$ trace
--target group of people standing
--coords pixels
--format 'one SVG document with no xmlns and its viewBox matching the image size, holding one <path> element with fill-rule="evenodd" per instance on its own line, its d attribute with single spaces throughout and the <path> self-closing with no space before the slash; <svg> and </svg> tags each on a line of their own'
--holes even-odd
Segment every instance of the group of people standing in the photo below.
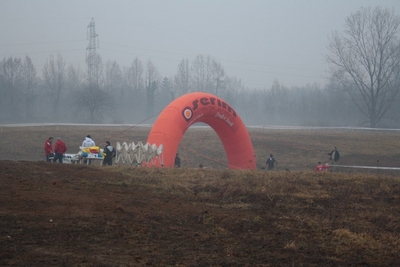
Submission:
<svg viewBox="0 0 400 267">
<path fill-rule="evenodd" d="M 63 156 L 67 149 L 66 143 L 62 141 L 60 137 L 57 137 L 57 141 L 53 149 L 52 143 L 54 138 L 50 137 L 46 140 L 44 148 L 47 162 L 56 162 L 63 163 Z M 106 141 L 106 145 L 103 150 L 104 154 L 105 154 L 102 165 L 112 165 L 112 160 L 116 154 L 115 148 L 111 144 L 109 141 Z M 340 157 L 339 151 L 338 151 L 336 145 L 333 150 L 327 154 L 330 156 L 330 165 L 336 164 Z M 91 137 L 91 135 L 87 135 L 82 143 L 82 147 L 90 147 L 95 146 L 95 142 Z M 267 169 L 269 170 L 273 170 L 276 162 L 277 163 L 272 153 L 270 156 L 266 161 Z M 321 172 L 331 167 L 328 164 L 324 165 L 319 161 L 314 170 L 317 172 Z M 174 162 L 174 167 L 180 168 L 180 158 L 177 152 Z M 203 164 L 199 164 L 199 168 L 203 168 Z M 89 164 L 91 164 L 91 160 L 89 158 Z"/>
<path fill-rule="evenodd" d="M 336 145 L 333 150 L 327 154 L 330 156 L 329 161 L 330 165 L 335 165 L 339 161 L 340 155 L 339 151 L 338 151 Z M 269 170 L 273 170 L 276 162 L 277 163 L 278 163 L 275 159 L 272 153 L 270 156 L 267 160 L 266 163 L 268 171 Z M 331 168 L 329 165 L 329 164 L 324 165 L 320 162 L 318 162 L 318 163 L 314 170 L 316 172 L 323 172 L 323 171 Z"/>
<path fill-rule="evenodd" d="M 103 166 L 108 165 L 108 166 L 112 166 L 112 159 L 116 156 L 116 152 L 114 147 L 111 145 L 110 141 L 106 141 L 106 144 L 103 150 L 104 156 L 102 164 Z M 90 147 L 95 146 L 95 142 L 94 141 L 91 137 L 91 135 L 87 135 L 82 143 L 82 147 Z M 91 160 L 89 158 L 89 164 L 91 164 Z"/>
<path fill-rule="evenodd" d="M 63 158 L 64 154 L 67 150 L 66 144 L 62 141 L 60 137 L 58 137 L 53 150 L 53 145 L 52 143 L 54 139 L 53 137 L 49 137 L 46 141 L 44 147 L 46 159 L 47 163 L 52 161 L 55 162 L 63 163 Z M 106 145 L 103 151 L 105 153 L 102 165 L 107 165 L 112 166 L 112 160 L 116 154 L 115 148 L 111 144 L 109 141 L 106 141 Z M 91 137 L 91 135 L 87 135 L 82 143 L 82 147 L 91 147 L 95 146 L 95 142 Z M 88 164 L 92 164 L 90 158 Z"/>
<path fill-rule="evenodd" d="M 327 154 L 330 156 L 329 161 L 329 165 L 328 163 L 324 165 L 320 162 L 318 162 L 318 163 L 314 170 L 316 172 L 322 172 L 331 168 L 330 164 L 331 165 L 335 165 L 339 161 L 340 155 L 339 150 L 338 152 L 336 145 L 333 150 Z"/>
<path fill-rule="evenodd" d="M 56 162 L 63 163 L 63 156 L 67 149 L 66 143 L 62 141 L 60 137 L 58 137 L 53 150 L 53 146 L 52 143 L 54 138 L 50 137 L 46 140 L 44 148 L 47 162 L 52 162 L 50 161 Z"/>
<path fill-rule="evenodd" d="M 339 151 L 338 151 L 336 145 L 333 150 L 329 153 L 328 154 L 330 157 L 330 164 L 332 165 L 336 164 L 340 157 Z M 278 163 L 274 157 L 271 153 L 269 157 L 266 161 L 267 170 L 273 170 L 276 162 L 277 163 Z M 320 162 L 318 162 L 317 166 L 314 168 L 315 172 L 322 172 L 325 170 L 330 168 L 329 164 L 324 165 Z M 181 161 L 178 153 L 177 152 L 174 162 L 174 167 L 179 168 L 180 166 Z M 203 169 L 203 165 L 201 163 L 198 168 Z"/>
</svg>

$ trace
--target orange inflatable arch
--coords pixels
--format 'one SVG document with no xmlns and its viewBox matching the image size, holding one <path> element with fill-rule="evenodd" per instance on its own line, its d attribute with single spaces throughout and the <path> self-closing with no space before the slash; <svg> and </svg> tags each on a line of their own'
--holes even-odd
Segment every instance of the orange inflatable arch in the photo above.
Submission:
<svg viewBox="0 0 400 267">
<path fill-rule="evenodd" d="M 189 127 L 194 124 L 200 122 L 208 124 L 218 135 L 224 147 L 230 169 L 256 169 L 256 161 L 253 146 L 246 127 L 239 116 L 231 106 L 221 99 L 211 94 L 200 92 L 195 92 L 184 95 L 171 102 L 162 112 L 157 119 L 148 137 L 148 143 L 158 145 L 163 144 L 164 167 L 173 167 L 175 156 L 177 152 L 179 144 L 184 134 Z M 156 166 L 161 165 L 157 161 Z"/>
</svg>

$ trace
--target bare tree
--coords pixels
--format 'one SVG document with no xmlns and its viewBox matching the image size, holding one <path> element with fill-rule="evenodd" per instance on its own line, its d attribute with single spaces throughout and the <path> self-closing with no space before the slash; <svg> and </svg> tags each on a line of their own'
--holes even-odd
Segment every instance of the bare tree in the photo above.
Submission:
<svg viewBox="0 0 400 267">
<path fill-rule="evenodd" d="M 277 79 L 275 79 L 269 91 L 266 92 L 266 97 L 267 97 L 265 110 L 266 108 L 266 116 L 267 116 L 275 123 L 279 123 L 283 121 L 282 117 L 284 116 L 284 112 L 288 106 L 288 94 L 289 89 L 281 84 L 279 82 Z"/>
<path fill-rule="evenodd" d="M 141 90 L 143 87 L 144 81 L 143 77 L 144 69 L 140 60 L 136 57 L 132 63 L 130 68 L 128 69 L 127 76 L 128 85 L 131 87 L 133 92 L 137 92 Z"/>
<path fill-rule="evenodd" d="M 218 62 L 210 56 L 198 55 L 192 62 L 191 68 L 193 89 L 197 91 L 209 92 L 218 95 L 221 89 L 224 89 L 225 85 L 225 74 L 224 70 L 219 62 Z"/>
<path fill-rule="evenodd" d="M 216 95 L 220 95 L 221 91 L 225 90 L 226 89 L 225 72 L 221 64 L 215 60 L 213 60 L 212 71 L 212 81 L 214 81 L 214 92 L 212 92 Z"/>
<path fill-rule="evenodd" d="M 155 92 L 157 89 L 160 82 L 160 75 L 158 70 L 156 66 L 149 60 L 147 64 L 146 75 L 146 89 L 147 101 L 147 105 L 146 109 L 147 115 L 153 115 L 154 113 L 155 101 Z"/>
<path fill-rule="evenodd" d="M 90 122 L 96 123 L 100 123 L 104 118 L 107 115 L 113 114 L 115 106 L 113 98 L 111 94 L 94 86 L 87 85 L 83 90 L 76 92 L 75 97 L 74 105 L 73 105 L 76 109 L 77 113 Z"/>
<path fill-rule="evenodd" d="M 91 56 L 91 58 L 90 65 L 88 61 L 88 75 L 87 77 L 89 86 L 93 88 L 101 88 L 104 82 L 103 72 L 103 68 L 102 57 L 98 54 L 97 53 Z"/>
<path fill-rule="evenodd" d="M 87 83 L 80 88 L 74 94 L 73 106 L 78 114 L 87 122 L 97 123 L 101 123 L 107 115 L 113 115 L 115 108 L 115 102 L 112 93 L 112 88 L 109 87 L 104 89 L 105 85 L 107 85 L 106 81 L 109 82 L 108 86 L 112 86 L 111 80 L 117 77 L 121 77 L 121 72 L 118 65 L 114 62 L 107 65 L 106 73 L 109 74 L 107 78 L 103 78 L 103 67 L 101 55 L 95 54 L 88 65 L 88 72 Z"/>
<path fill-rule="evenodd" d="M 191 66 L 192 78 L 192 82 L 193 86 L 192 87 L 194 91 L 207 92 L 211 92 L 213 86 L 212 75 L 212 58 L 209 56 L 198 55 L 192 62 Z"/>
<path fill-rule="evenodd" d="M 65 89 L 66 83 L 66 76 L 65 63 L 61 55 L 59 53 L 56 60 L 52 54 L 49 60 L 47 60 L 43 69 L 43 77 L 45 85 L 49 91 L 50 96 L 52 101 L 53 113 L 54 118 L 58 119 L 59 115 L 59 108 L 63 90 Z"/>
<path fill-rule="evenodd" d="M 14 120 L 19 114 L 19 99 L 21 94 L 22 78 L 22 63 L 21 59 L 11 57 L 7 59 L 5 57 L 1 63 L 0 77 L 1 79 L 1 98 L 3 111 L 9 115 L 13 115 L 12 116 Z"/>
<path fill-rule="evenodd" d="M 71 64 L 68 68 L 67 75 L 67 86 L 70 92 L 75 92 L 81 90 L 83 85 L 83 73 L 79 68 L 76 68 L 72 65 Z"/>
<path fill-rule="evenodd" d="M 240 95 L 245 89 L 244 85 L 243 85 L 241 80 L 236 77 L 232 76 L 233 77 L 226 77 L 225 79 L 225 83 L 226 89 L 222 97 L 232 105 L 237 101 L 240 101 Z"/>
<path fill-rule="evenodd" d="M 33 113 L 34 115 L 33 109 L 34 101 L 37 96 L 37 94 L 35 91 L 36 86 L 38 78 L 37 75 L 36 69 L 34 66 L 30 57 L 26 56 L 22 67 L 22 76 L 23 92 L 25 103 L 25 116 L 27 120 L 31 120 L 33 117 Z"/>
<path fill-rule="evenodd" d="M 165 100 L 169 102 L 174 100 L 175 98 L 175 94 L 173 89 L 173 85 L 171 82 L 171 80 L 166 77 L 164 77 L 161 82 L 160 91 L 160 96 Z"/>
<path fill-rule="evenodd" d="M 105 90 L 109 92 L 113 92 L 120 91 L 123 85 L 122 72 L 120 68 L 118 63 L 115 61 L 111 62 L 109 60 L 106 64 L 105 69 L 105 79 L 104 84 Z"/>
<path fill-rule="evenodd" d="M 191 72 L 188 59 L 183 59 L 179 64 L 177 73 L 174 79 L 176 87 L 176 92 L 177 96 L 180 96 L 185 94 L 191 91 L 190 89 L 191 79 Z"/>
<path fill-rule="evenodd" d="M 326 58 L 331 68 L 332 80 L 339 83 L 341 89 L 350 94 L 354 103 L 365 116 L 368 120 L 370 127 L 376 127 L 377 125 L 391 107 L 400 90 L 400 46 L 399 37 L 400 17 L 388 9 L 378 7 L 373 8 L 362 8 L 357 12 L 351 15 L 346 19 L 345 30 L 342 34 L 334 32 L 330 38 L 328 48 L 330 53 Z"/>
<path fill-rule="evenodd" d="M 123 68 L 123 89 L 119 97 L 119 108 L 121 112 L 117 120 L 121 120 L 124 116 L 128 116 L 127 119 L 130 120 L 140 119 L 144 112 L 142 108 L 146 105 L 144 100 L 145 96 L 144 68 L 139 58 L 135 57 L 130 66 L 126 68 Z"/>
<path fill-rule="evenodd" d="M 104 89 L 110 96 L 110 97 L 114 102 L 118 102 L 118 105 L 113 105 L 112 113 L 109 113 L 115 116 L 114 120 L 119 120 L 121 117 L 121 113 L 123 110 L 124 100 L 127 96 L 125 94 L 124 87 L 126 87 L 126 83 L 123 77 L 122 71 L 119 65 L 116 61 L 108 61 L 105 66 Z"/>
</svg>

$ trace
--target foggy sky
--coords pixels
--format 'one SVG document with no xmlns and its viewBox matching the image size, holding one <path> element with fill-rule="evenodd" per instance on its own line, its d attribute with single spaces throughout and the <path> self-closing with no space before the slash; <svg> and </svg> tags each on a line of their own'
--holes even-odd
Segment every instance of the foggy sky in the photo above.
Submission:
<svg viewBox="0 0 400 267">
<path fill-rule="evenodd" d="M 109 60 L 116 60 L 120 67 L 128 67 L 136 56 L 145 64 L 150 59 L 159 70 L 161 75 L 169 78 L 176 74 L 179 62 L 186 57 L 190 61 L 198 55 L 208 55 L 220 62 L 228 76 L 236 76 L 249 88 L 269 88 L 276 78 L 283 86 L 301 86 L 314 82 L 325 85 L 327 66 L 324 60 L 329 35 L 335 30 L 342 32 L 346 17 L 355 12 L 362 6 L 380 6 L 394 8 L 396 14 L 400 15 L 400 0 L 306 0 L 302 1 L 276 0 L 158 0 L 93 1 L 77 0 L 0 0 L 0 60 L 10 56 L 23 58 L 26 54 L 31 57 L 39 74 L 50 55 L 61 54 L 68 65 L 72 64 L 86 70 L 85 55 L 88 44 L 87 27 L 93 16 L 99 40 L 98 52 L 105 63 Z"/>
</svg>

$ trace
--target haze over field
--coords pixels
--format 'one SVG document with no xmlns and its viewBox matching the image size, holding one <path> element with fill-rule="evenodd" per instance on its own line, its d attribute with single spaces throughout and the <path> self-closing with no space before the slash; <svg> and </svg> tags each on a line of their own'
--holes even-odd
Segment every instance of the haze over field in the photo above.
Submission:
<svg viewBox="0 0 400 267">
<path fill-rule="evenodd" d="M 86 36 L 88 23 L 94 18 L 100 46 L 97 51 L 103 57 L 103 61 L 115 60 L 122 66 L 129 66 L 135 56 L 145 62 L 149 59 L 157 66 L 162 76 L 168 77 L 175 74 L 179 63 L 184 58 L 193 59 L 197 54 L 209 55 L 220 61 L 228 75 L 238 77 L 250 88 L 260 88 L 269 87 L 276 78 L 284 85 L 289 87 L 315 83 L 326 84 L 324 56 L 327 52 L 326 48 L 328 35 L 335 30 L 341 31 L 346 17 L 363 6 L 379 6 L 393 8 L 397 14 L 400 13 L 400 0 L 346 0 L 324 1 L 317 0 L 297 1 L 272 1 L 202 0 L 188 1 L 180 0 L 156 1 L 152 0 L 120 1 L 100 1 L 0 0 L 0 7 L 0 58 L 30 56 L 37 68 L 41 69 L 50 55 L 60 53 L 66 61 L 82 68 L 86 67 L 85 56 L 88 43 Z"/>
<path fill-rule="evenodd" d="M 206 92 L 221 98 L 236 111 L 247 125 L 400 128 L 400 0 L 279 1 L 199 0 L 188 1 L 180 0 L 98 1 L 0 0 L 0 123 L 50 122 L 55 123 L 144 123 L 151 124 L 165 107 L 180 96 L 193 92 Z"/>
</svg>

